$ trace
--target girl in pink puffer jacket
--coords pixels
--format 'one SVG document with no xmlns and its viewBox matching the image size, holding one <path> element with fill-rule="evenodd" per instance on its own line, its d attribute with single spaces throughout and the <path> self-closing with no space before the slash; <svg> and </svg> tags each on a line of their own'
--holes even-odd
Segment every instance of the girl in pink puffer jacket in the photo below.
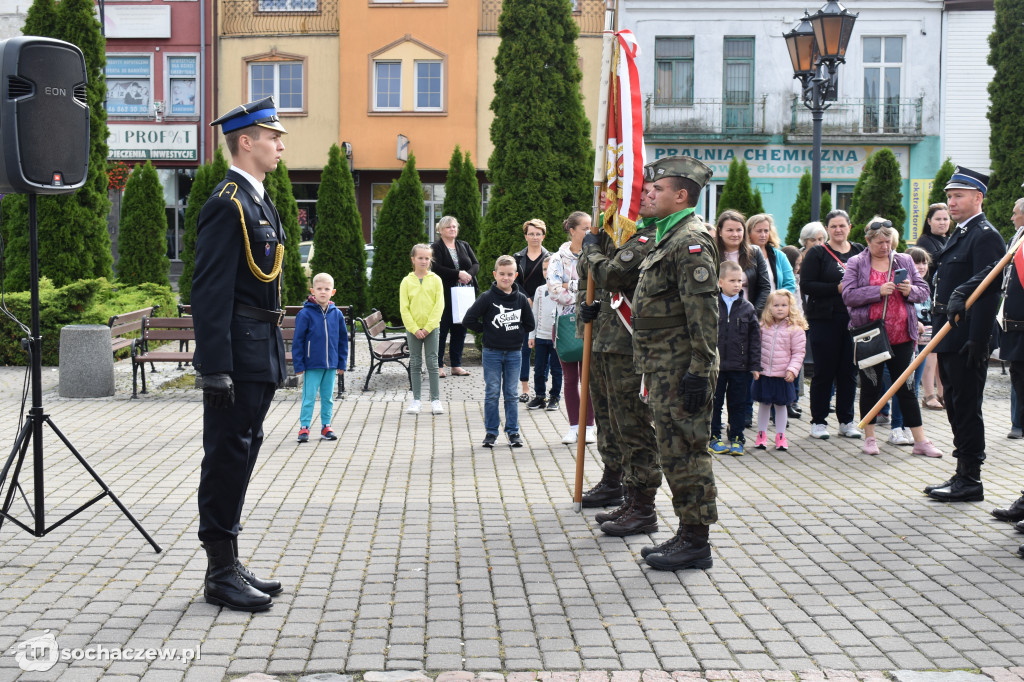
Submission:
<svg viewBox="0 0 1024 682">
<path fill-rule="evenodd" d="M 774 406 L 776 429 L 775 450 L 787 450 L 788 444 L 785 434 L 788 414 L 787 406 L 797 401 L 795 381 L 802 366 L 805 355 L 807 324 L 797 305 L 794 295 L 786 289 L 771 292 L 761 316 L 761 372 L 754 372 L 753 400 L 760 402 L 758 414 L 758 432 L 754 447 L 766 450 L 767 442 L 767 429 L 772 406 Z"/>
</svg>

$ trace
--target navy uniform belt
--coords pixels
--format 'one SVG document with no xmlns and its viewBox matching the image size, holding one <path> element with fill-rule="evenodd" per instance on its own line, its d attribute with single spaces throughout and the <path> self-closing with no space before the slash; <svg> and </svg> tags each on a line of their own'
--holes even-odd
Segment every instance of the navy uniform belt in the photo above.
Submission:
<svg viewBox="0 0 1024 682">
<path fill-rule="evenodd" d="M 650 330 L 663 329 L 681 326 L 685 324 L 685 318 L 680 315 L 678 316 L 658 317 L 644 318 L 632 317 L 632 325 L 635 330 Z"/>
<path fill-rule="evenodd" d="M 279 327 L 282 325 L 285 314 L 285 310 L 281 309 L 277 310 L 268 310 L 247 305 L 247 304 L 236 303 L 234 309 L 234 314 L 238 316 L 253 319 L 264 322 L 269 322 Z"/>
<path fill-rule="evenodd" d="M 1024 321 L 1013 320 L 1004 318 L 1003 321 L 1003 330 L 1006 332 L 1019 332 L 1024 331 Z"/>
<path fill-rule="evenodd" d="M 945 314 L 947 309 L 947 304 L 934 303 L 932 307 L 932 314 Z"/>
</svg>

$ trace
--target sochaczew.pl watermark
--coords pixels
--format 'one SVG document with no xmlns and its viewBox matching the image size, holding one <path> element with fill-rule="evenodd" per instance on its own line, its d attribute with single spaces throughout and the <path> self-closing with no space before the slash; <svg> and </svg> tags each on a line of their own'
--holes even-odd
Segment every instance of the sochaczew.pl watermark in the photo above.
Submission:
<svg viewBox="0 0 1024 682">
<path fill-rule="evenodd" d="M 101 645 L 92 645 L 81 648 L 59 648 L 55 636 L 47 629 L 42 635 L 21 642 L 7 652 L 13 654 L 22 671 L 48 671 L 59 661 L 70 662 L 82 660 L 93 661 L 142 661 L 177 660 L 187 663 L 201 658 L 201 644 L 193 648 L 154 648 L 108 647 Z"/>
</svg>

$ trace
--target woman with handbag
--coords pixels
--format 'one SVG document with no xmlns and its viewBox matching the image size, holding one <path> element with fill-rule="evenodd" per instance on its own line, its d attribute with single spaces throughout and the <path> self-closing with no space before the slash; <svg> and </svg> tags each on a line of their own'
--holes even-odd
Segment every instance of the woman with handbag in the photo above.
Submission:
<svg viewBox="0 0 1024 682">
<path fill-rule="evenodd" d="M 929 296 L 928 286 L 918 273 L 910 256 L 893 252 L 895 231 L 890 221 L 876 217 L 865 227 L 867 250 L 849 259 L 842 282 L 842 298 L 849 311 L 850 328 L 858 333 L 874 322 L 882 336 L 873 337 L 884 344 L 883 337 L 888 340 L 888 359 L 860 368 L 860 410 L 862 417 L 874 406 L 883 390 L 882 369 L 887 366 L 891 377 L 898 378 L 913 360 L 919 331 L 914 303 L 924 302 Z M 913 454 L 940 458 L 943 454 L 926 438 L 923 428 L 920 409 L 910 382 L 904 382 L 896 394 L 905 425 L 910 429 L 914 441 Z M 873 419 L 865 428 L 864 453 L 871 455 L 879 455 Z"/>
<path fill-rule="evenodd" d="M 582 370 L 581 357 L 566 351 L 566 343 L 577 340 L 575 336 L 575 309 L 578 280 L 577 265 L 582 248 L 582 241 L 591 228 L 591 218 L 586 212 L 574 211 L 562 224 L 570 239 L 562 244 L 548 269 L 547 284 L 551 296 L 558 305 L 558 322 L 556 326 L 556 348 L 563 373 L 563 389 L 570 428 L 561 442 L 568 444 L 576 443 L 578 437 L 580 401 L 580 381 Z M 587 400 L 586 442 L 596 442 L 596 436 L 592 403 Z"/>
<path fill-rule="evenodd" d="M 808 345 L 813 356 L 813 374 L 810 385 L 811 437 L 828 440 L 827 416 L 834 385 L 835 391 L 835 410 L 839 425 L 839 435 L 850 438 L 860 438 L 861 434 L 854 424 L 854 399 L 856 392 L 857 370 L 853 358 L 853 343 L 848 331 L 849 315 L 841 296 L 842 282 L 847 266 L 847 262 L 863 250 L 862 245 L 849 242 L 848 237 L 851 227 L 849 217 L 845 211 L 836 209 L 826 215 L 827 242 L 811 248 L 806 252 L 800 271 L 800 288 L 805 298 L 804 314 L 808 324 Z"/>
<path fill-rule="evenodd" d="M 439 377 L 446 377 L 444 366 L 445 345 L 450 333 L 450 342 L 448 342 L 449 358 L 452 376 L 465 376 L 469 374 L 461 365 L 466 329 L 461 323 L 453 323 L 452 287 L 465 287 L 471 295 L 467 296 L 469 306 L 477 298 L 477 275 L 480 266 L 473 250 L 467 242 L 456 239 L 459 231 L 458 221 L 453 216 L 444 216 L 437 222 L 437 230 L 440 237 L 431 245 L 432 253 L 432 270 L 442 279 L 445 305 L 439 329 L 438 350 Z"/>
</svg>

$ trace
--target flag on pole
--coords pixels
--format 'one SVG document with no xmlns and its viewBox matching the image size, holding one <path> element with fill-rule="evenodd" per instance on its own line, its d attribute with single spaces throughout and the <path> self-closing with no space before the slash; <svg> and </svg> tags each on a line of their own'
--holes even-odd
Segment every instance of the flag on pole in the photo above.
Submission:
<svg viewBox="0 0 1024 682">
<path fill-rule="evenodd" d="M 643 185 L 643 169 L 646 159 L 643 136 L 643 107 L 636 59 L 640 52 L 635 36 L 628 30 L 621 30 L 614 33 L 608 104 L 605 176 L 602 191 L 604 211 L 603 228 L 619 247 L 635 233 Z"/>
</svg>

